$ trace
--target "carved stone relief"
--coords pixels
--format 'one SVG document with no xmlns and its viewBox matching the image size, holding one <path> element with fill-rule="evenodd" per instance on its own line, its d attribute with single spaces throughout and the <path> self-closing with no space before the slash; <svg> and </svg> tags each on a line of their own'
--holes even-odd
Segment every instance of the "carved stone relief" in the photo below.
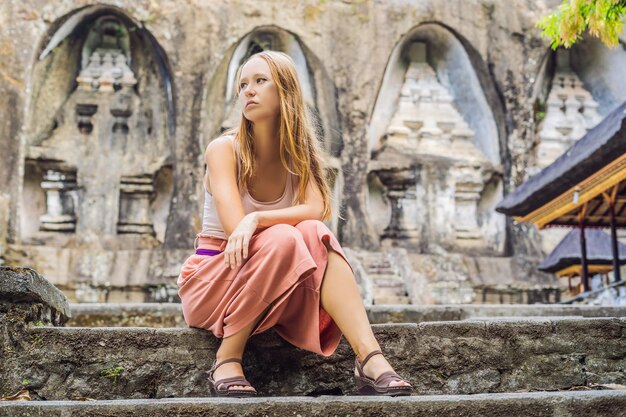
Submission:
<svg viewBox="0 0 626 417">
<path fill-rule="evenodd" d="M 597 110 L 599 105 L 592 97 L 591 93 L 584 88 L 581 81 L 571 67 L 569 50 L 559 49 L 556 55 L 556 68 L 550 92 L 547 99 L 545 117 L 539 135 L 540 141 L 537 151 L 537 168 L 541 169 L 549 165 L 561 155 L 575 142 L 600 121 L 601 117 Z"/>
<path fill-rule="evenodd" d="M 80 239 L 94 241 L 100 238 L 113 239 L 120 235 L 140 235 L 155 238 L 154 212 L 159 212 L 160 221 L 165 221 L 163 207 L 153 207 L 153 201 L 169 206 L 169 197 L 158 197 L 156 193 L 171 193 L 171 189 L 155 189 L 155 176 L 170 165 L 171 151 L 165 132 L 162 104 L 163 98 L 158 96 L 158 80 L 153 77 L 154 71 L 147 67 L 149 60 L 144 51 L 138 50 L 134 65 L 129 30 L 116 16 L 105 15 L 93 20 L 83 41 L 74 43 L 82 46 L 79 67 L 75 89 L 71 91 L 56 116 L 53 129 L 32 141 L 27 150 L 27 159 L 36 164 L 45 173 L 40 188 L 46 196 L 47 212 L 40 217 L 40 230 L 47 232 L 75 232 Z M 73 167 L 71 172 L 47 167 L 48 161 L 57 161 L 56 165 Z M 161 236 L 156 236 L 162 241 L 165 227 L 158 226 Z M 145 239 L 128 245 L 147 244 Z M 148 244 L 153 248 L 157 241 Z"/>
<path fill-rule="evenodd" d="M 449 249 L 474 249 L 489 248 L 492 243 L 484 238 L 486 228 L 481 225 L 480 203 L 486 184 L 498 173 L 498 168 L 493 165 L 475 144 L 475 133 L 468 125 L 454 105 L 452 96 L 445 86 L 440 83 L 434 70 L 426 61 L 426 43 L 411 44 L 408 55 L 410 59 L 398 100 L 397 109 L 390 122 L 382 139 L 382 146 L 376 154 L 371 165 L 385 187 L 391 211 L 390 221 L 382 236 L 404 246 L 419 248 L 436 245 Z M 430 234 L 428 239 L 421 237 L 422 232 Z"/>
<path fill-rule="evenodd" d="M 46 213 L 40 217 L 40 229 L 44 231 L 61 232 L 74 232 L 76 225 L 76 214 L 75 209 L 78 203 L 76 189 L 77 189 L 76 176 L 75 172 L 64 171 L 52 169 L 48 169 L 45 173 L 40 187 L 45 191 L 46 197 Z"/>
<path fill-rule="evenodd" d="M 540 141 L 537 147 L 536 165 L 529 170 L 530 175 L 535 174 L 552 163 L 587 132 L 591 128 L 601 121 L 601 117 L 597 110 L 599 105 L 592 97 L 591 93 L 585 89 L 581 80 L 571 67 L 571 50 L 559 49 L 556 54 L 556 67 L 551 89 L 547 98 L 545 115 L 538 134 Z M 567 231 L 562 229 L 541 230 L 542 244 L 542 249 L 546 254 L 553 250 L 564 237 Z"/>
</svg>

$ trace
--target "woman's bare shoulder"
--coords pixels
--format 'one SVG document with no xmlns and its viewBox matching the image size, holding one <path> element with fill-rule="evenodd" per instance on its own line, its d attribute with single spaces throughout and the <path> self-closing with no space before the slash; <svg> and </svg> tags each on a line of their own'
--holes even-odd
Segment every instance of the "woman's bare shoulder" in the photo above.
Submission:
<svg viewBox="0 0 626 417">
<path fill-rule="evenodd" d="M 235 147 L 234 142 L 235 134 L 224 134 L 212 140 L 211 140 L 207 146 L 205 153 L 205 157 L 207 157 L 211 154 L 218 154 L 222 155 L 227 154 L 234 154 Z"/>
</svg>

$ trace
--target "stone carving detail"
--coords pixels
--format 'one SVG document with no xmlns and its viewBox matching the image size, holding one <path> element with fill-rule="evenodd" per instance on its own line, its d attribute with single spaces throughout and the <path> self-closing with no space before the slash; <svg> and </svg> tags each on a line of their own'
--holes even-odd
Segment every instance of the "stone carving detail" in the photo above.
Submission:
<svg viewBox="0 0 626 417">
<path fill-rule="evenodd" d="M 133 112 L 131 104 L 132 102 L 132 95 L 125 92 L 120 92 L 115 96 L 115 100 L 111 104 L 110 112 L 114 117 L 114 121 L 112 129 L 113 133 L 124 135 L 129 134 L 129 119 Z"/>
<path fill-rule="evenodd" d="M 77 123 L 78 128 L 81 133 L 85 134 L 89 134 L 92 132 L 93 128 L 92 116 L 97 112 L 97 108 L 98 106 L 94 104 L 82 103 L 76 105 Z"/>
<path fill-rule="evenodd" d="M 164 238 L 171 186 L 165 177 L 158 177 L 165 167 L 171 165 L 171 144 L 166 132 L 165 107 L 162 88 L 151 52 L 147 49 L 140 36 L 135 36 L 131 49 L 132 33 L 122 20 L 112 15 L 102 15 L 83 29 L 84 36 L 65 46 L 68 50 L 75 45 L 80 45 L 80 51 L 74 51 L 67 56 L 80 56 L 79 73 L 75 80 L 78 86 L 59 102 L 64 103 L 55 117 L 52 129 L 40 132 L 27 149 L 26 158 L 49 165 L 46 161 L 60 161 L 74 169 L 72 175 L 49 171 L 42 185 L 47 195 L 48 212 L 40 218 L 40 230 L 74 232 L 78 235 L 71 242 L 91 243 L 103 239 L 114 242 L 119 239 L 117 247 L 133 248 L 156 247 Z M 80 189 L 80 201 L 67 197 L 78 185 Z M 121 234 L 141 234 L 142 240 L 131 237 L 115 237 Z M 66 245 L 63 236 L 57 235 L 58 244 Z M 157 239 L 145 239 L 148 235 Z"/>
<path fill-rule="evenodd" d="M 134 74 L 128 65 L 128 61 L 124 51 L 120 47 L 119 42 L 117 37 L 107 33 L 109 29 L 115 31 L 118 23 L 110 21 L 102 25 L 101 30 L 101 45 L 90 54 L 87 66 L 82 69 L 76 80 L 80 90 L 87 91 L 107 93 L 134 86 L 137 82 Z"/>
<path fill-rule="evenodd" d="M 382 238 L 399 239 L 416 244 L 418 243 L 419 231 L 417 223 L 418 219 L 417 197 L 415 191 L 417 182 L 415 169 L 405 169 L 380 171 L 378 175 L 382 182 L 386 187 L 385 195 L 389 200 L 391 208 L 391 219 L 389 224 L 383 232 Z"/>
<path fill-rule="evenodd" d="M 570 62 L 570 50 L 559 49 L 556 56 L 557 64 L 551 90 L 546 103 L 546 113 L 539 135 L 540 141 L 537 152 L 537 167 L 541 169 L 549 165 L 561 155 L 576 141 L 582 137 L 586 132 L 600 121 L 601 117 L 597 111 L 598 104 L 592 97 L 589 91 L 584 88 L 580 79 L 572 70 Z"/>
<path fill-rule="evenodd" d="M 46 202 L 47 212 L 40 217 L 40 229 L 43 231 L 68 232 L 74 232 L 76 225 L 76 219 L 75 208 L 77 205 L 77 196 L 76 191 L 77 187 L 76 178 L 76 173 L 72 172 L 49 169 L 45 172 L 41 186 L 46 194 Z"/>
<path fill-rule="evenodd" d="M 154 230 L 150 212 L 150 202 L 155 190 L 153 178 L 145 176 L 126 176 L 121 178 L 120 195 L 119 218 L 117 229 L 118 233 L 129 233 L 154 235 Z"/>
<path fill-rule="evenodd" d="M 426 43 L 414 43 L 409 50 L 410 61 L 400 93 L 397 109 L 384 135 L 381 150 L 374 158 L 373 168 L 386 188 L 386 194 L 391 207 L 391 220 L 382 237 L 403 241 L 411 246 L 419 244 L 420 227 L 425 228 L 433 235 L 438 235 L 443 243 L 459 246 L 480 246 L 483 232 L 479 223 L 478 204 L 487 181 L 498 171 L 475 144 L 475 134 L 454 106 L 451 94 L 438 80 L 435 72 L 426 61 Z"/>
</svg>

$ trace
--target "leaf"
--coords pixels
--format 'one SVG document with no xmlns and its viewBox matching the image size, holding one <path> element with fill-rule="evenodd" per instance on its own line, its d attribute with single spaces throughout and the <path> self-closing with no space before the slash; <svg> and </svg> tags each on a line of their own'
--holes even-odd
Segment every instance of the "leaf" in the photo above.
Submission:
<svg viewBox="0 0 626 417">
<path fill-rule="evenodd" d="M 32 400 L 28 389 L 24 388 L 25 389 L 21 389 L 18 393 L 8 396 L 0 398 L 0 401 L 30 401 Z"/>
</svg>

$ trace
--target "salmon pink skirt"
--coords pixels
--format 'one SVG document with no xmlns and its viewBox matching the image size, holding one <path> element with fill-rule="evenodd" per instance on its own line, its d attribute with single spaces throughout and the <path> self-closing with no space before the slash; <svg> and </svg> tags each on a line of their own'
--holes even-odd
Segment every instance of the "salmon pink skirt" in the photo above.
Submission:
<svg viewBox="0 0 626 417">
<path fill-rule="evenodd" d="M 336 324 L 320 304 L 320 291 L 328 257 L 327 245 L 340 255 L 349 264 L 339 243 L 330 230 L 321 221 L 307 220 L 294 226 L 283 224 L 274 225 L 255 234 L 250 240 L 248 257 L 241 266 L 232 269 L 224 263 L 224 255 L 220 253 L 215 256 L 194 254 L 184 262 L 177 282 L 185 320 L 189 326 L 208 330 L 219 338 L 228 337 L 240 331 L 263 314 L 250 335 L 258 334 L 272 328 L 284 339 L 297 347 L 326 356 L 330 355 L 336 350 L 342 334 Z M 224 250 L 227 241 L 216 237 L 200 234 L 197 238 L 197 249 L 204 253 L 213 253 Z"/>
</svg>

